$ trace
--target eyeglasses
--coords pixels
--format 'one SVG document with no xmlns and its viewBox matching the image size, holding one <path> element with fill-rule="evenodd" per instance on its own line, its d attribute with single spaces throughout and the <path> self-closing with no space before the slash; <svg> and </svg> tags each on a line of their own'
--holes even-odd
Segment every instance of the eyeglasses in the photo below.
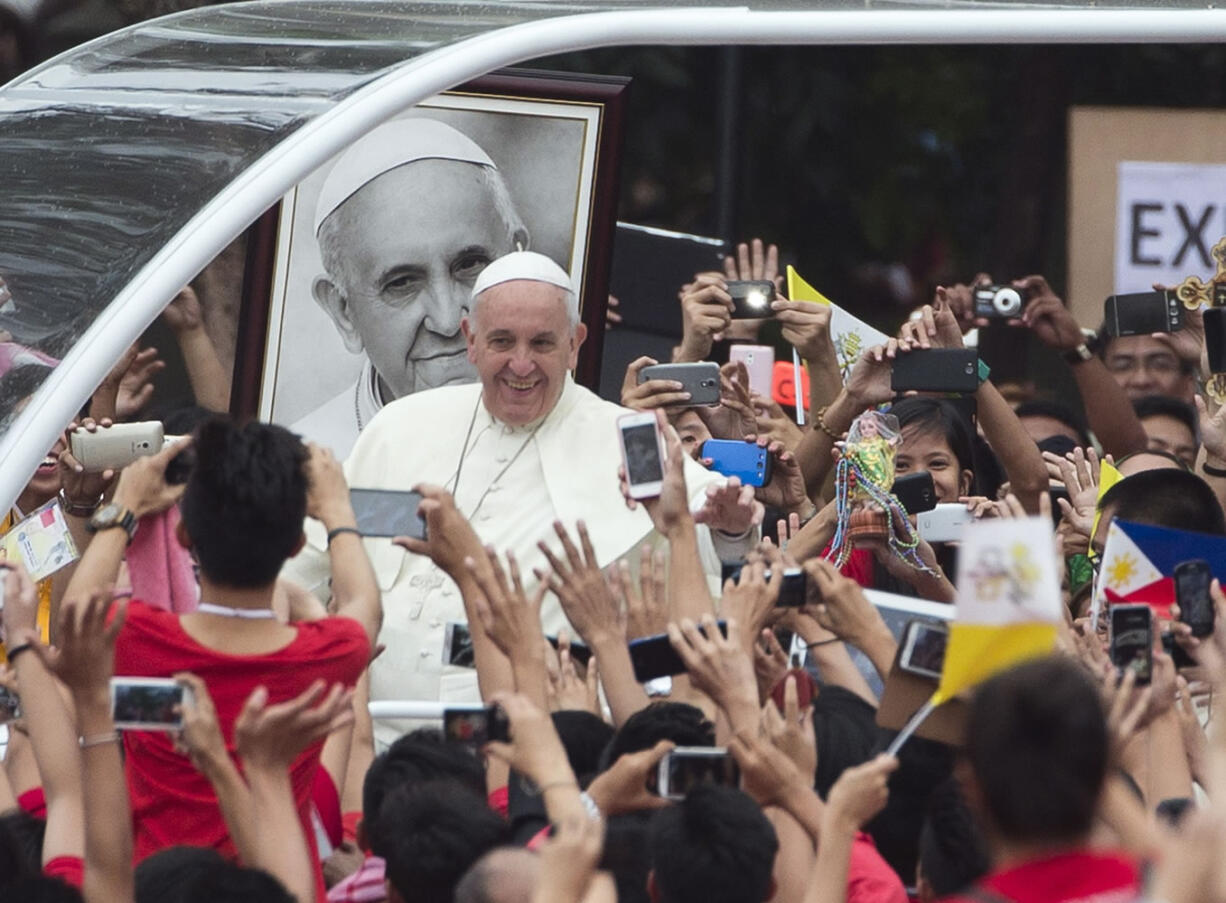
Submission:
<svg viewBox="0 0 1226 903">
<path fill-rule="evenodd" d="M 1141 357 L 1127 355 L 1107 356 L 1106 365 L 1110 372 L 1121 374 L 1143 370 L 1158 375 L 1173 375 L 1180 372 L 1180 362 L 1174 355 L 1166 354 L 1154 354 Z"/>
</svg>

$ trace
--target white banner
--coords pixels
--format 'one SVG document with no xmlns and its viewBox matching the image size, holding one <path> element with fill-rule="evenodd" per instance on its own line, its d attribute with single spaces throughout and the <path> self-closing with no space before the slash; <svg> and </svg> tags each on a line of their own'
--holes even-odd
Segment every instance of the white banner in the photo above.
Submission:
<svg viewBox="0 0 1226 903">
<path fill-rule="evenodd" d="M 1173 286 L 1194 274 L 1206 282 L 1217 270 L 1209 251 L 1226 233 L 1226 165 L 1122 161 L 1118 164 L 1116 230 L 1114 276 L 1115 294 L 1148 291 L 1155 282 Z"/>
</svg>

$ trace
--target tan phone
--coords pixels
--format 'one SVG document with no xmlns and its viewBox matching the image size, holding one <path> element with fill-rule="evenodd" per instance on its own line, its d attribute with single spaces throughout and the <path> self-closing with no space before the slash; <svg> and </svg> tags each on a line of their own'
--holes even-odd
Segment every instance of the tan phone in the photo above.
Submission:
<svg viewBox="0 0 1226 903">
<path fill-rule="evenodd" d="M 121 423 L 90 432 L 80 426 L 70 434 L 70 449 L 73 456 L 87 471 L 99 472 L 111 469 L 116 470 L 128 465 L 140 457 L 152 455 L 162 450 L 165 441 L 163 423 L 156 421 Z"/>
</svg>

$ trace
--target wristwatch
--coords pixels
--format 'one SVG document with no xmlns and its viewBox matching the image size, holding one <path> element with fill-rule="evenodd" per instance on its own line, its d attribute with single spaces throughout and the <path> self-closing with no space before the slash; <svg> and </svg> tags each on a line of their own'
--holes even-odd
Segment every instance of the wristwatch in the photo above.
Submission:
<svg viewBox="0 0 1226 903">
<path fill-rule="evenodd" d="M 122 528 L 127 534 L 129 544 L 136 533 L 137 519 L 131 511 L 115 503 L 111 502 L 96 512 L 86 524 L 86 528 L 91 534 L 114 528 Z"/>
<path fill-rule="evenodd" d="M 1073 365 L 1091 360 L 1095 356 L 1085 341 L 1077 346 L 1064 352 L 1063 356 L 1066 362 Z"/>
</svg>

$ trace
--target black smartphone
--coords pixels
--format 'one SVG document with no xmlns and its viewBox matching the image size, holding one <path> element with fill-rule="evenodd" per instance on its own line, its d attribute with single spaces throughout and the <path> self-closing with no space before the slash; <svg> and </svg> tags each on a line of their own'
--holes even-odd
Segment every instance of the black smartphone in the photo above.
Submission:
<svg viewBox="0 0 1226 903">
<path fill-rule="evenodd" d="M 1137 685 L 1148 685 L 1152 676 L 1152 656 L 1153 638 L 1152 613 L 1150 607 L 1144 604 L 1119 604 L 1110 608 L 1110 638 L 1109 653 L 1112 664 L 1122 671 L 1127 668 L 1134 670 Z"/>
<path fill-rule="evenodd" d="M 780 593 L 775 605 L 779 607 L 803 607 L 806 602 L 806 575 L 802 568 L 797 567 L 784 569 Z M 729 579 L 739 581 L 744 564 L 724 564 L 721 568 L 722 578 L 725 582 Z M 768 569 L 763 575 L 768 582 L 771 578 L 771 573 Z"/>
<path fill-rule="evenodd" d="M 357 521 L 357 527 L 363 536 L 376 537 L 388 537 L 405 536 L 423 540 L 427 538 L 426 522 L 417 512 L 422 499 L 421 493 L 413 491 L 396 491 L 360 488 L 351 488 L 350 493 L 351 502 Z"/>
<path fill-rule="evenodd" d="M 684 391 L 688 392 L 691 396 L 685 406 L 707 406 L 720 404 L 720 378 L 719 365 L 714 362 L 694 362 L 692 363 L 658 364 L 645 367 L 638 374 L 639 384 L 652 380 L 671 380 L 681 383 Z"/>
<path fill-rule="evenodd" d="M 928 471 L 924 470 L 902 475 L 895 480 L 891 491 L 908 514 L 916 514 L 934 509 L 937 503 L 933 478 Z"/>
<path fill-rule="evenodd" d="M 672 676 L 686 673 L 685 665 L 679 655 L 672 646 L 666 633 L 629 641 L 628 647 L 636 680 L 643 683 L 665 676 Z M 727 636 L 726 621 L 721 620 L 716 623 L 722 635 Z M 699 631 L 703 629 L 700 624 Z"/>
<path fill-rule="evenodd" d="M 491 741 L 509 742 L 509 722 L 504 711 L 496 704 L 487 706 L 476 704 L 455 706 L 444 709 L 443 716 L 443 732 L 446 740 L 471 745 L 478 748 Z"/>
<path fill-rule="evenodd" d="M 1180 620 L 1191 628 L 1192 635 L 1196 637 L 1206 637 L 1213 633 L 1214 625 L 1214 604 L 1210 592 L 1210 587 L 1213 577 L 1212 571 L 1207 561 L 1200 559 L 1195 559 L 1182 562 L 1176 566 L 1173 572 L 1176 594 L 1176 600 L 1180 610 Z"/>
<path fill-rule="evenodd" d="M 1205 334 L 1205 341 L 1209 370 L 1213 373 L 1226 373 L 1226 307 L 1212 307 L 1203 311 L 1203 319 Z M 1221 286 L 1226 290 L 1226 285 Z"/>
<path fill-rule="evenodd" d="M 737 787 L 740 780 L 739 765 L 724 747 L 676 747 L 659 762 L 654 791 L 664 798 L 681 801 L 693 788 L 704 785 L 713 785 Z"/>
<path fill-rule="evenodd" d="M 901 644 L 901 650 L 898 666 L 903 671 L 939 680 L 942 675 L 943 665 L 949 634 L 948 628 L 944 625 L 929 621 L 911 620 L 905 626 Z"/>
<path fill-rule="evenodd" d="M 744 281 L 726 281 L 726 290 L 733 301 L 733 310 L 730 316 L 734 319 L 756 319 L 773 317 L 773 311 L 771 307 L 776 291 L 774 283 L 768 280 Z"/>
<path fill-rule="evenodd" d="M 898 354 L 892 365 L 892 388 L 894 392 L 917 391 L 974 394 L 979 387 L 977 350 L 960 348 L 934 348 L 914 350 Z"/>
<path fill-rule="evenodd" d="M 1183 328 L 1184 307 L 1173 290 L 1155 291 L 1115 295 L 1107 298 L 1104 304 L 1104 320 L 1107 334 L 1115 337 L 1174 332 Z"/>
<path fill-rule="evenodd" d="M 586 667 L 592 655 L 591 648 L 573 638 L 570 643 L 570 653 L 573 660 Z M 547 636 L 546 639 L 555 650 L 558 648 L 557 636 Z"/>
<path fill-rule="evenodd" d="M 447 622 L 445 629 L 443 661 L 450 665 L 466 668 L 475 668 L 475 661 L 471 633 L 467 624 L 463 622 Z"/>
</svg>

